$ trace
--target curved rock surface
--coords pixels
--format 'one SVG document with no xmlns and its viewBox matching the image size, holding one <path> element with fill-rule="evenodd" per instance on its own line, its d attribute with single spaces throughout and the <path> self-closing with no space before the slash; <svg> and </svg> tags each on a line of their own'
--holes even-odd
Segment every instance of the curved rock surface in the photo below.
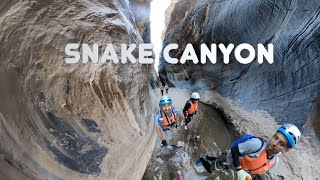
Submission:
<svg viewBox="0 0 320 180">
<path fill-rule="evenodd" d="M 0 177 L 4 179 L 141 179 L 151 156 L 156 138 L 154 130 L 153 116 L 158 102 L 153 89 L 155 85 L 155 73 L 152 65 L 105 63 L 107 64 L 65 64 L 65 46 L 69 43 L 107 44 L 112 42 L 118 55 L 120 51 L 120 44 L 150 42 L 149 15 L 149 0 L 110 0 L 106 1 L 92 0 L 62 1 L 36 0 L 31 1 L 1 0 L 0 6 Z M 308 173 L 312 174 L 311 179 L 318 178 L 319 171 L 314 165 L 318 163 L 319 141 L 314 136 L 319 134 L 319 101 L 320 78 L 319 63 L 319 26 L 320 2 L 316 0 L 252 1 L 227 0 L 223 1 L 209 0 L 188 0 L 176 2 L 167 30 L 164 45 L 171 43 L 179 43 L 180 50 L 172 52 L 172 56 L 180 57 L 186 43 L 192 43 L 196 49 L 202 43 L 232 43 L 236 45 L 245 42 L 252 44 L 261 43 L 273 43 L 275 47 L 275 61 L 274 65 L 252 63 L 248 65 L 241 65 L 231 58 L 231 63 L 227 65 L 221 64 L 221 56 L 216 65 L 193 65 L 189 63 L 182 65 L 168 65 L 162 60 L 159 71 L 162 81 L 168 80 L 178 86 L 191 85 L 193 89 L 217 90 L 223 97 L 217 99 L 229 98 L 247 110 L 265 110 L 275 117 L 277 122 L 292 122 L 304 128 L 304 133 L 309 141 L 303 139 L 306 150 L 301 147 L 286 156 L 281 171 L 273 175 L 272 178 L 304 178 Z M 255 121 L 251 116 L 234 115 L 232 106 L 228 104 L 229 113 L 241 134 L 249 129 L 242 129 Z M 298 161 L 316 157 L 308 163 L 303 161 L 304 167 L 299 169 L 299 164 L 293 164 L 294 155 L 301 153 Z M 255 133 L 266 134 L 267 130 L 260 127 L 263 122 L 259 121 Z M 218 101 L 209 95 L 203 100 L 212 105 Z M 270 116 L 266 121 L 272 123 L 269 130 L 277 125 Z M 225 107 L 221 103 L 216 106 Z"/>
<path fill-rule="evenodd" d="M 97 179 L 141 179 L 150 157 L 155 141 L 153 130 L 152 114 L 154 107 L 151 99 L 154 99 L 150 84 L 155 74 L 153 67 L 148 65 L 132 64 L 115 64 L 111 63 L 101 64 L 65 64 L 65 46 L 69 43 L 97 43 L 103 46 L 112 42 L 117 52 L 120 53 L 120 44 L 143 43 L 142 32 L 147 31 L 141 26 L 137 26 L 135 20 L 135 10 L 128 1 L 110 0 L 106 1 L 90 0 L 66 1 L 61 0 L 51 1 L 44 0 L 24 1 L 13 1 L 5 0 L 0 2 L 0 134 L 0 176 L 4 179 Z"/>
</svg>

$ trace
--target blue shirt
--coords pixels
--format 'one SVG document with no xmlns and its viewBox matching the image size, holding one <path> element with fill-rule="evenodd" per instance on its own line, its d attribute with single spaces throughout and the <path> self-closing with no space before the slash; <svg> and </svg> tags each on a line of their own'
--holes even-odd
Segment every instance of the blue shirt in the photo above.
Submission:
<svg viewBox="0 0 320 180">
<path fill-rule="evenodd" d="M 163 123 L 162 114 L 163 116 L 164 112 L 161 113 L 160 109 L 155 116 L 155 122 L 156 124 L 154 125 L 159 126 L 161 126 Z M 175 114 L 176 115 L 174 116 L 178 116 L 178 109 L 172 106 L 172 109 Z M 166 116 L 169 118 L 173 116 L 175 115 L 173 113 L 170 114 Z"/>
</svg>

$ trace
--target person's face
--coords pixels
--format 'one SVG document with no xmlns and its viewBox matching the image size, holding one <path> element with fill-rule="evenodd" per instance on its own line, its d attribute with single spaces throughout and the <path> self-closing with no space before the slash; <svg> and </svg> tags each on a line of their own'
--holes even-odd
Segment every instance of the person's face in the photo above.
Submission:
<svg viewBox="0 0 320 180">
<path fill-rule="evenodd" d="M 192 103 L 195 103 L 199 101 L 198 99 L 192 99 Z"/>
<path fill-rule="evenodd" d="M 168 104 L 164 104 L 166 105 L 162 105 L 161 108 L 161 109 L 164 113 L 169 114 L 172 112 L 172 105 Z"/>
<path fill-rule="evenodd" d="M 277 133 L 273 135 L 273 136 L 269 141 L 266 149 L 270 153 L 268 154 L 274 155 L 284 151 L 288 149 L 288 142 L 286 138 L 282 133 L 278 132 Z"/>
</svg>

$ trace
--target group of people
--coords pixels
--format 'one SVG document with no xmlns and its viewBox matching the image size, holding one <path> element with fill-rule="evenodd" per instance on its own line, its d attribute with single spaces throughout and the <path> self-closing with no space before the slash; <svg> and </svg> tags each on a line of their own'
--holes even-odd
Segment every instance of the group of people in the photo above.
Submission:
<svg viewBox="0 0 320 180">
<path fill-rule="evenodd" d="M 161 140 L 162 141 L 161 146 L 165 146 L 168 144 L 167 143 L 163 136 L 162 131 L 164 132 L 173 128 L 177 128 L 179 124 L 179 113 L 177 108 L 172 105 L 172 99 L 168 96 L 162 96 L 160 99 L 159 105 L 160 109 L 157 113 L 155 117 L 156 126 L 156 130 L 157 134 Z M 182 127 L 183 125 L 186 130 L 187 128 L 187 124 L 191 122 L 193 116 L 197 113 L 198 107 L 198 102 L 200 98 L 200 96 L 197 92 L 193 92 L 191 95 L 190 99 L 187 101 L 185 106 L 183 110 L 183 114 L 184 116 L 180 124 Z"/>
<path fill-rule="evenodd" d="M 169 88 L 167 84 L 164 85 L 166 86 L 162 86 L 161 84 L 160 89 L 160 90 L 162 97 L 165 89 L 166 93 L 167 95 L 168 93 Z"/>
<path fill-rule="evenodd" d="M 285 124 L 278 128 L 275 134 L 268 141 L 262 138 L 250 134 L 246 134 L 234 141 L 230 146 L 230 150 L 218 157 L 214 157 L 206 156 L 199 159 L 203 166 L 208 172 L 232 170 L 236 171 L 237 177 L 238 180 L 249 180 L 255 177 L 255 176 L 263 174 L 272 168 L 278 163 L 280 154 L 294 148 L 299 141 L 301 136 L 300 130 L 294 124 Z M 172 105 L 172 99 L 168 96 L 161 96 L 159 104 L 160 109 L 155 117 L 156 127 L 156 132 L 161 141 L 161 147 L 167 146 L 167 143 L 161 131 L 164 132 L 173 128 L 177 128 L 179 124 L 178 109 Z M 200 96 L 197 92 L 193 92 L 190 98 L 183 109 L 183 118 L 181 125 L 187 129 L 187 126 L 191 121 L 193 117 L 198 111 L 198 103 Z"/>
</svg>

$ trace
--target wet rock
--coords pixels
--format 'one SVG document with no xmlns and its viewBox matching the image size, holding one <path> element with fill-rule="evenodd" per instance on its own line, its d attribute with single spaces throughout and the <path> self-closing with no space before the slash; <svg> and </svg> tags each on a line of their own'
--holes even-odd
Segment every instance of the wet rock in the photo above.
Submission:
<svg viewBox="0 0 320 180">
<path fill-rule="evenodd" d="M 101 131 L 98 127 L 97 123 L 93 120 L 89 119 L 82 119 L 81 122 L 84 126 L 86 126 L 89 132 L 100 132 L 101 134 Z"/>
<path fill-rule="evenodd" d="M 185 143 L 182 141 L 178 141 L 177 146 L 182 147 L 183 147 Z"/>
<path fill-rule="evenodd" d="M 159 156 L 156 160 L 158 163 L 163 164 L 164 162 Z"/>
<path fill-rule="evenodd" d="M 157 166 L 156 167 L 154 170 L 154 171 L 158 171 L 160 168 L 161 167 Z"/>
</svg>

